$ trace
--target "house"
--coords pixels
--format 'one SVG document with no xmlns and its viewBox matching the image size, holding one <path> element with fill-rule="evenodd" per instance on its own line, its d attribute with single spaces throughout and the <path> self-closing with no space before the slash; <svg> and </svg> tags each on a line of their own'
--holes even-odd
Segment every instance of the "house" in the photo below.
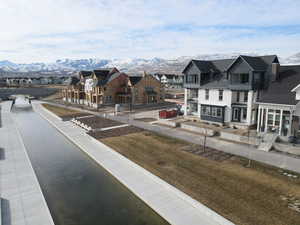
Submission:
<svg viewBox="0 0 300 225">
<path fill-rule="evenodd" d="M 124 73 L 119 72 L 116 68 L 107 68 L 90 71 L 80 71 L 78 77 L 72 76 L 67 84 L 67 86 L 62 92 L 64 100 L 75 103 L 80 104 L 85 104 L 92 107 L 97 108 L 104 104 L 125 103 L 130 102 L 129 97 L 130 93 L 127 89 L 128 83 L 128 75 Z"/>
<path fill-rule="evenodd" d="M 144 104 L 159 103 L 164 102 L 165 94 L 164 90 L 164 86 L 161 82 L 151 75 L 147 74 L 144 72 L 143 76 L 131 76 L 129 77 L 130 83 L 129 85 L 131 89 L 132 103 L 135 104 Z"/>
<path fill-rule="evenodd" d="M 182 75 L 170 74 L 155 73 L 154 76 L 157 79 L 164 85 L 164 87 L 171 89 L 182 89 L 183 87 L 183 77 Z"/>
<path fill-rule="evenodd" d="M 90 71 L 80 71 L 78 76 L 72 76 L 66 84 L 67 86 L 62 91 L 63 100 L 73 103 L 82 104 L 97 108 L 103 105 L 112 104 L 141 104 L 158 103 L 164 101 L 164 89 L 160 82 L 151 75 L 144 74 L 144 76 L 136 77 L 131 77 L 115 68 L 106 68 Z"/>
<path fill-rule="evenodd" d="M 257 102 L 258 106 L 257 131 L 260 132 L 269 132 L 276 133 L 282 136 L 298 136 L 297 134 L 299 130 L 299 125 L 300 107 L 299 103 L 300 97 L 300 65 L 288 65 L 284 66 L 277 64 L 278 68 L 274 68 L 274 76 L 269 85 L 265 90 L 261 92 L 260 96 Z"/>
<path fill-rule="evenodd" d="M 193 116 L 202 121 L 211 123 L 224 124 L 234 127 L 245 128 L 255 125 L 257 121 L 258 107 L 257 100 L 261 91 L 268 87 L 269 82 L 273 79 L 279 67 L 278 57 L 276 55 L 262 56 L 247 56 L 241 55 L 234 59 L 214 60 L 207 61 L 201 60 L 191 60 L 183 71 L 184 77 L 185 99 L 185 116 Z"/>
</svg>

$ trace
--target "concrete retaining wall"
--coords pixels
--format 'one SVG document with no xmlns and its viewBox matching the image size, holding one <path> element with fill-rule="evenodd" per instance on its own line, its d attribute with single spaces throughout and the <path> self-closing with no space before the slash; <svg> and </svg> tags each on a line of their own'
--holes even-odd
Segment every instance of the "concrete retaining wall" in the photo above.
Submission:
<svg viewBox="0 0 300 225">
<path fill-rule="evenodd" d="M 172 127 L 179 127 L 180 126 L 180 122 L 172 120 L 168 120 L 160 119 L 157 123 L 165 125 Z"/>
<path fill-rule="evenodd" d="M 298 155 L 300 156 L 300 148 L 296 146 L 289 145 L 278 143 L 274 143 L 273 146 L 276 150 L 289 153 L 291 154 Z"/>
<path fill-rule="evenodd" d="M 216 133 L 217 132 L 209 128 L 204 128 L 185 123 L 181 123 L 181 128 L 198 133 L 209 136 L 214 136 Z"/>
<path fill-rule="evenodd" d="M 221 131 L 220 134 L 220 138 L 227 140 L 238 142 L 245 143 L 245 144 L 258 145 L 260 144 L 260 140 L 259 139 L 255 137 L 250 137 L 248 140 L 248 136 L 244 136 L 236 134 L 235 134 L 228 132 Z"/>
</svg>

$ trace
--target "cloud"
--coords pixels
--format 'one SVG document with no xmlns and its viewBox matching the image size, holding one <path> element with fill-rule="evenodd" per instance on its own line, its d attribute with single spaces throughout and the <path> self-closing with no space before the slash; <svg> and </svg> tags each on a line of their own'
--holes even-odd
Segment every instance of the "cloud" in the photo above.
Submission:
<svg viewBox="0 0 300 225">
<path fill-rule="evenodd" d="M 157 1 L 139 0 L 13 0 L 0 2 L 0 22 L 1 32 L 0 59 L 7 59 L 19 62 L 46 61 L 53 61 L 59 58 L 84 58 L 98 57 L 102 58 L 157 57 L 171 58 L 183 55 L 195 55 L 204 53 L 251 52 L 280 54 L 285 56 L 298 52 L 300 32 L 300 1 L 290 0 L 165 0 Z"/>
</svg>

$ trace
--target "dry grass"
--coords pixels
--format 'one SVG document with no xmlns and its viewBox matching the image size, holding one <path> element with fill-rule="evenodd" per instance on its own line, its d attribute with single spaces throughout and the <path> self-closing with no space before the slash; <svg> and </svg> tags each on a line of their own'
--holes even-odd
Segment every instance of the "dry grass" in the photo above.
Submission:
<svg viewBox="0 0 300 225">
<path fill-rule="evenodd" d="M 56 106 L 49 104 L 45 104 L 45 103 L 41 105 L 46 108 L 48 110 L 52 112 L 58 116 L 63 118 L 66 117 L 72 117 L 79 116 L 88 115 L 90 114 L 80 112 L 80 111 L 69 109 L 62 107 Z"/>
<path fill-rule="evenodd" d="M 282 196 L 291 196 L 300 197 L 300 180 L 289 178 L 280 174 L 276 168 L 271 167 L 254 162 L 251 168 L 245 168 L 246 160 L 236 157 L 222 162 L 216 162 L 181 150 L 189 144 L 183 141 L 162 136 L 147 132 L 142 132 L 123 136 L 103 139 L 101 141 L 110 146 L 120 153 L 183 191 L 219 213 L 230 220 L 239 225 L 300 225 L 300 213 L 290 209 L 289 210 L 287 201 L 282 200 Z"/>
</svg>

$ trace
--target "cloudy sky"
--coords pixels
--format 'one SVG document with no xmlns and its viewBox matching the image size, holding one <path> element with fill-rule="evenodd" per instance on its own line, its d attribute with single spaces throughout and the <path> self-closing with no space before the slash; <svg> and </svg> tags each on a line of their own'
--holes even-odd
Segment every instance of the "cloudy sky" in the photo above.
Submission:
<svg viewBox="0 0 300 225">
<path fill-rule="evenodd" d="M 300 0 L 294 0 L 0 0 L 0 60 L 10 60 L 16 62 L 49 62 L 62 58 L 150 58 L 155 57 L 172 58 L 180 56 L 186 56 L 215 53 L 248 52 L 275 54 L 285 57 L 300 52 Z"/>
</svg>

